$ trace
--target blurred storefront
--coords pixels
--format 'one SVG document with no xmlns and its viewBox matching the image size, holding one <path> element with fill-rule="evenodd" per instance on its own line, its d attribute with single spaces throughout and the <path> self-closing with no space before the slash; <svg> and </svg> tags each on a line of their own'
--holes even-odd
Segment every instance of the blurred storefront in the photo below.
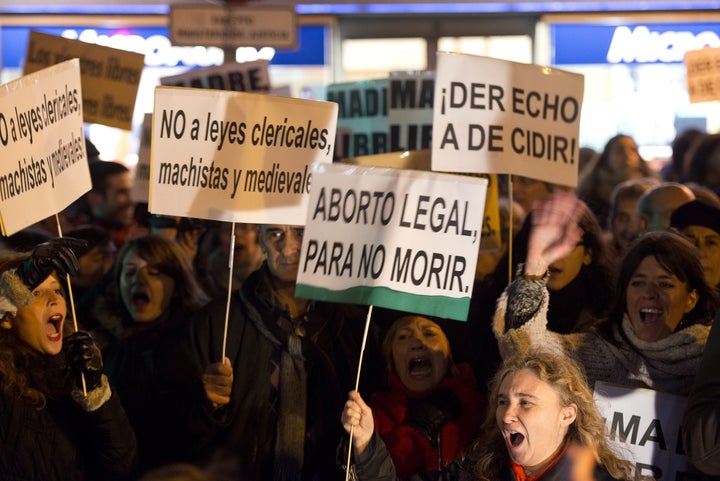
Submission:
<svg viewBox="0 0 720 481">
<path fill-rule="evenodd" d="M 0 16 L 0 85 L 22 76 L 24 59 L 29 35 L 31 30 L 145 54 L 145 66 L 141 79 L 135 106 L 132 132 L 94 124 L 87 125 L 86 134 L 99 149 L 101 160 L 119 160 L 131 166 L 136 162 L 142 124 L 145 114 L 152 112 L 154 89 L 160 78 L 174 75 L 196 68 L 215 66 L 224 64 L 226 52 L 221 48 L 200 46 L 192 47 L 173 46 L 170 42 L 166 15 L 87 15 L 74 14 L 46 16 L 36 15 Z M 269 60 L 272 85 L 298 97 L 313 95 L 314 90 L 332 81 L 332 49 L 333 19 L 329 17 L 311 17 L 299 21 L 298 50 L 284 51 L 267 48 L 242 47 L 235 51 L 235 61 L 241 62 L 262 59 Z"/>
<path fill-rule="evenodd" d="M 720 131 L 720 113 L 716 102 L 690 104 L 687 92 L 684 58 L 685 52 L 706 47 L 720 47 L 720 13 L 686 14 L 680 15 L 676 13 L 652 14 L 644 13 L 624 16 L 590 15 L 560 15 L 543 17 L 538 24 L 536 41 L 538 63 L 580 73 L 585 76 L 585 92 L 580 133 L 583 145 L 600 150 L 608 139 L 617 133 L 625 133 L 633 136 L 641 147 L 641 153 L 646 159 L 670 157 L 669 146 L 676 134 L 691 127 L 712 132 Z"/>
</svg>

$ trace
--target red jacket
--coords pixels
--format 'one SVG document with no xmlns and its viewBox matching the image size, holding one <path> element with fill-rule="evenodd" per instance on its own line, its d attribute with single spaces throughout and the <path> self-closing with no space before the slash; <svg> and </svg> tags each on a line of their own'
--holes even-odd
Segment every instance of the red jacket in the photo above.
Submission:
<svg viewBox="0 0 720 481">
<path fill-rule="evenodd" d="M 399 478 L 404 481 L 417 472 L 438 471 L 438 449 L 433 447 L 428 440 L 412 427 L 406 424 L 406 417 L 410 398 L 421 398 L 431 394 L 419 395 L 408 390 L 402 383 L 395 373 L 391 372 L 388 377 L 391 392 L 380 392 L 372 395 L 369 404 L 373 412 L 375 429 L 388 448 Z M 462 413 L 460 418 L 448 422 L 441 430 L 441 438 L 439 446 L 442 452 L 442 465 L 445 466 L 454 460 L 478 435 L 486 410 L 486 400 L 478 391 L 474 375 L 469 364 L 463 363 L 457 365 L 460 373 L 457 377 L 446 377 L 438 384 L 438 389 L 443 388 L 451 390 L 459 399 L 462 405 Z"/>
</svg>

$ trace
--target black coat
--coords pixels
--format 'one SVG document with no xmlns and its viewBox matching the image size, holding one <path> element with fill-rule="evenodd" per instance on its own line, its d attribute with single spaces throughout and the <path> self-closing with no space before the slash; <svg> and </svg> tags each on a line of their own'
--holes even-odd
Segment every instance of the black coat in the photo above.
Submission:
<svg viewBox="0 0 720 481">
<path fill-rule="evenodd" d="M 125 319 L 126 336 L 110 344 L 103 350 L 104 370 L 111 384 L 116 391 L 126 412 L 137 438 L 139 459 L 139 474 L 155 467 L 179 460 L 171 443 L 167 442 L 168 435 L 176 428 L 172 424 L 176 421 L 164 414 L 170 405 L 184 402 L 173 393 L 163 389 L 163 377 L 169 375 L 174 376 L 176 351 L 187 328 L 190 312 L 183 312 L 176 308 L 171 308 L 167 318 L 143 325 L 133 325 L 129 319 Z"/>
<path fill-rule="evenodd" d="M 4 481 L 88 481 L 121 479 L 130 474 L 136 464 L 136 448 L 135 437 L 116 394 L 112 394 L 111 398 L 96 411 L 86 412 L 67 395 L 48 396 L 46 407 L 39 409 L 26 398 L 3 390 L 0 394 L 0 478 Z M 63 378 L 61 356 L 38 358 L 43 364 L 42 368 L 57 378 Z"/>
<path fill-rule="evenodd" d="M 228 326 L 226 354 L 233 368 L 234 381 L 230 403 L 213 412 L 206 400 L 201 379 L 204 369 L 210 364 L 221 361 L 226 310 L 226 300 L 213 302 L 192 321 L 186 343 L 177 348 L 175 388 L 185 410 L 174 412 L 186 433 L 177 432 L 177 450 L 188 459 L 200 460 L 223 454 L 230 456 L 240 470 L 240 479 L 269 479 L 275 462 L 274 446 L 278 415 L 276 411 L 278 396 L 270 381 L 274 362 L 278 362 L 281 352 L 287 348 L 287 334 L 277 325 L 277 319 L 287 314 L 275 304 L 268 269 L 265 264 L 247 279 L 240 290 L 232 293 Z M 342 434 L 339 418 L 349 390 L 354 389 L 365 319 L 364 312 L 356 307 L 330 303 L 314 302 L 303 323 L 306 333 L 302 338 L 302 351 L 307 378 L 306 389 L 307 406 L 303 479 L 333 480 L 343 478 L 334 462 L 334 449 Z M 382 381 L 381 357 L 377 340 L 371 333 L 367 343 L 362 370 L 361 389 L 367 392 L 377 389 Z"/>
</svg>

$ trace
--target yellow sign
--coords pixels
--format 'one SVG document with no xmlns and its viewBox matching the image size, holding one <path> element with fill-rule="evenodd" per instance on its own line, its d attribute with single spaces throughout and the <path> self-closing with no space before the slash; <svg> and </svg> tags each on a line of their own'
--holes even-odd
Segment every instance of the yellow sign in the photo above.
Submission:
<svg viewBox="0 0 720 481">
<path fill-rule="evenodd" d="M 131 129 L 134 108 L 139 84 L 144 64 L 144 55 L 127 51 L 41 33 L 34 31 L 30 33 L 24 65 L 24 75 L 34 72 L 73 58 L 78 58 L 80 62 L 82 90 L 83 121 L 90 123 L 96 123 L 127 130 Z"/>
</svg>

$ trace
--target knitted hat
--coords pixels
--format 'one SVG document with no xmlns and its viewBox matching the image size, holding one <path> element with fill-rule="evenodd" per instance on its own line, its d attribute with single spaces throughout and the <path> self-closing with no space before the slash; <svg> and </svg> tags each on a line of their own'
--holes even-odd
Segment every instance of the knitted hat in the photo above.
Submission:
<svg viewBox="0 0 720 481">
<path fill-rule="evenodd" d="M 682 229 L 688 226 L 702 226 L 710 229 L 720 234 L 720 208 L 711 205 L 703 201 L 698 200 L 694 200 L 681 205 L 671 213 L 671 226 L 678 229 Z"/>
</svg>

